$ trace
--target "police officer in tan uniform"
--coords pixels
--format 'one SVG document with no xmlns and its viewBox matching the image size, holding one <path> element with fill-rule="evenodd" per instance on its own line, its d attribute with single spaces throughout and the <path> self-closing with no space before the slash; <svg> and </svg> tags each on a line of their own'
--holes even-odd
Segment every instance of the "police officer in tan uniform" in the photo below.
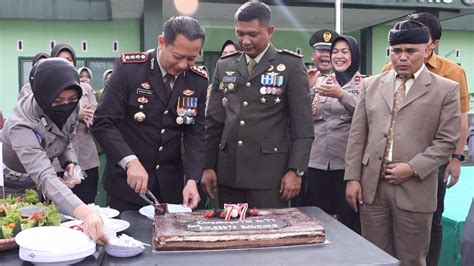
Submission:
<svg viewBox="0 0 474 266">
<path fill-rule="evenodd" d="M 275 49 L 269 42 L 274 28 L 271 24 L 271 11 L 267 5 L 259 2 L 247 2 L 239 8 L 234 18 L 237 37 L 243 51 L 234 53 L 221 58 L 217 63 L 206 119 L 207 160 L 202 182 L 203 188 L 212 197 L 217 186 L 220 204 L 246 202 L 252 207 L 281 207 L 288 206 L 288 201 L 299 193 L 301 182 L 301 176 L 307 167 L 313 135 L 310 100 L 306 71 L 301 56 L 289 51 Z"/>
<path fill-rule="evenodd" d="M 79 107 L 78 122 L 75 137 L 72 141 L 73 148 L 77 156 L 78 162 L 80 166 L 85 172 L 85 179 L 79 184 L 71 187 L 73 192 L 86 203 L 94 203 L 98 188 L 99 170 L 98 172 L 99 162 L 97 149 L 92 134 L 92 125 L 94 117 L 94 113 L 97 103 L 95 96 L 95 92 L 89 84 L 81 81 L 80 85 L 82 89 L 82 96 L 79 103 Z M 73 48 L 67 44 L 56 44 L 51 51 L 51 57 L 60 57 L 64 58 L 76 66 L 77 59 Z M 64 170 L 56 160 L 53 164 L 59 175 L 62 176 Z M 81 73 L 82 68 L 80 68 L 77 73 Z"/>
<path fill-rule="evenodd" d="M 52 159 L 57 157 L 62 165 L 71 176 L 76 176 L 80 175 L 75 166 L 77 162 L 75 154 L 71 144 L 71 139 L 75 132 L 78 113 L 77 105 L 82 93 L 79 83 L 79 77 L 73 66 L 63 59 L 53 58 L 45 60 L 34 67 L 30 81 L 33 93 L 25 97 L 19 102 L 6 122 L 4 128 L 0 133 L 0 140 L 3 144 L 3 157 L 7 172 L 5 183 L 7 191 L 12 183 L 21 186 L 19 193 L 32 184 L 24 183 L 20 180 L 10 179 L 14 177 L 28 175 L 34 182 L 41 193 L 54 202 L 61 213 L 83 220 L 87 231 L 93 239 L 104 239 L 102 228 L 102 219 L 84 204 L 61 180 L 57 175 L 51 163 Z"/>
</svg>

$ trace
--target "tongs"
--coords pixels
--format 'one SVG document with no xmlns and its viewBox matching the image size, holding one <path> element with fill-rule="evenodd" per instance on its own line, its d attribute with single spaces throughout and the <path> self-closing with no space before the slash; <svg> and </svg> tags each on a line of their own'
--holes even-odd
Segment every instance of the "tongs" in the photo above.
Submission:
<svg viewBox="0 0 474 266">
<path fill-rule="evenodd" d="M 141 198 L 149 204 L 154 206 L 159 204 L 159 201 L 157 199 L 149 189 L 147 189 L 146 193 L 144 195 L 140 195 Z"/>
</svg>

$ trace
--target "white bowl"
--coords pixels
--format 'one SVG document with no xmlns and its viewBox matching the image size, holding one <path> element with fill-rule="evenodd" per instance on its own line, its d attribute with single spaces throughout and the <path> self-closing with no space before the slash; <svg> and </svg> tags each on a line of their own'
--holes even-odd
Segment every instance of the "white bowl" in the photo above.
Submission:
<svg viewBox="0 0 474 266">
<path fill-rule="evenodd" d="M 115 257 L 132 257 L 140 254 L 146 249 L 143 247 L 126 247 L 114 245 L 108 244 L 110 245 L 106 245 L 105 249 L 107 253 L 108 254 Z"/>
</svg>

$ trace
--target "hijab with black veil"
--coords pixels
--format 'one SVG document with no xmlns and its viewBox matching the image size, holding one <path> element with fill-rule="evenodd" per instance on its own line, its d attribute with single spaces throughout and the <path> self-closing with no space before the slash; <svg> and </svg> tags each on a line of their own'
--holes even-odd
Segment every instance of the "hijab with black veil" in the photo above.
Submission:
<svg viewBox="0 0 474 266">
<path fill-rule="evenodd" d="M 30 83 L 35 100 L 46 115 L 61 129 L 78 104 L 78 101 L 68 103 L 55 106 L 53 106 L 53 103 L 63 90 L 75 90 L 79 100 L 82 95 L 82 90 L 80 86 L 79 76 L 76 70 L 72 64 L 63 58 L 49 58 L 41 61 L 32 68 L 30 75 Z"/>
</svg>

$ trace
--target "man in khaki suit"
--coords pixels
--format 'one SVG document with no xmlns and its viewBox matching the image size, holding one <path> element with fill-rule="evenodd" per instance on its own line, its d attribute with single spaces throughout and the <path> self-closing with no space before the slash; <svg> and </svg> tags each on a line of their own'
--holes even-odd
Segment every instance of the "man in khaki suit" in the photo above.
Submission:
<svg viewBox="0 0 474 266">
<path fill-rule="evenodd" d="M 347 182 L 346 199 L 355 211 L 360 207 L 362 234 L 365 238 L 400 260 L 403 265 L 424 265 L 429 246 L 432 215 L 436 208 L 436 196 L 438 167 L 445 162 L 454 151 L 459 137 L 460 118 L 459 107 L 459 84 L 434 74 L 427 70 L 423 63 L 427 52 L 427 43 L 429 39 L 429 30 L 422 24 L 415 21 L 403 21 L 396 24 L 389 34 L 389 41 L 391 48 L 391 61 L 395 69 L 364 80 L 359 103 L 354 114 L 346 156 L 346 167 L 345 178 Z"/>
</svg>

